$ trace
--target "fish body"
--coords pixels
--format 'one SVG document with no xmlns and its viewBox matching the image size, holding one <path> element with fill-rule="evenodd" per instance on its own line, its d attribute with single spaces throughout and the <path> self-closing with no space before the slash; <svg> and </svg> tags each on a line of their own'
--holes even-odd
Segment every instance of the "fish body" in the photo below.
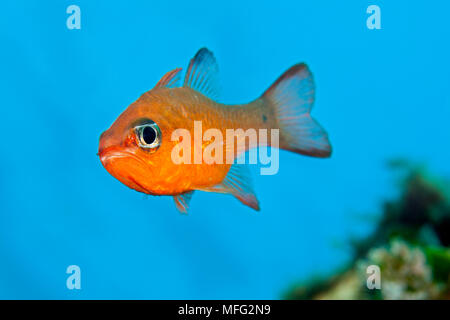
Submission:
<svg viewBox="0 0 450 320">
<path fill-rule="evenodd" d="M 225 193 L 232 194 L 245 204 L 258 210 L 259 205 L 250 183 L 248 173 L 242 165 L 237 165 L 225 160 L 232 148 L 233 160 L 243 152 L 262 145 L 259 141 L 253 142 L 244 135 L 236 135 L 236 143 L 231 146 L 226 142 L 227 130 L 280 130 L 279 148 L 307 155 L 318 157 L 328 157 L 332 153 L 326 132 L 309 115 L 314 98 L 314 86 L 311 73 L 305 64 L 298 64 L 291 68 L 278 79 L 262 96 L 247 104 L 227 105 L 217 102 L 217 64 L 211 52 L 204 48 L 199 51 L 189 64 L 183 84 L 179 85 L 179 76 L 181 69 L 175 69 L 164 76 L 153 89 L 145 93 L 136 101 L 130 105 L 100 137 L 99 154 L 102 164 L 109 173 L 129 187 L 143 193 L 154 195 L 173 195 L 178 209 L 183 212 L 187 211 L 190 198 L 195 190 Z M 209 148 L 210 154 L 217 156 L 221 151 L 224 161 L 212 162 L 202 158 L 203 153 Z M 210 129 L 214 130 L 224 138 L 220 141 L 215 137 L 205 141 L 202 135 Z M 190 138 L 190 149 L 180 152 L 180 146 Z M 180 163 L 174 160 L 174 155 L 181 155 L 190 160 Z M 178 138 L 177 132 L 180 128 L 190 135 Z M 246 141 L 239 148 L 237 143 L 240 139 Z M 272 141 L 268 140 L 265 145 L 271 145 Z M 216 149 L 211 153 L 213 145 Z M 200 126 L 200 138 L 198 131 Z"/>
</svg>

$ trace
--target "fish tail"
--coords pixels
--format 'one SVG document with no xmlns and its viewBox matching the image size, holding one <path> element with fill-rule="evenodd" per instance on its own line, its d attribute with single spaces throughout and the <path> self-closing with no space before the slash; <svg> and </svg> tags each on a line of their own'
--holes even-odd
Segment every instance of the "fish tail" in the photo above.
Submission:
<svg viewBox="0 0 450 320">
<path fill-rule="evenodd" d="M 273 111 L 275 118 L 276 125 L 280 130 L 280 148 L 305 155 L 322 158 L 330 157 L 331 153 L 331 146 L 326 131 L 312 118 L 310 114 L 314 101 L 315 88 L 313 78 L 309 69 L 305 64 L 301 63 L 293 66 L 278 78 L 272 86 L 264 93 L 262 97 Z"/>
</svg>

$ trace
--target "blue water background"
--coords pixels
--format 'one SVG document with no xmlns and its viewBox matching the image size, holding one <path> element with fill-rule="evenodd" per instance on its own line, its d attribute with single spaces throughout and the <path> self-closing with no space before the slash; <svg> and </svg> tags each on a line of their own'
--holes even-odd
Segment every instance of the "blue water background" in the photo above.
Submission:
<svg viewBox="0 0 450 320">
<path fill-rule="evenodd" d="M 444 1 L 207 1 L 3 1 L 0 16 L 0 90 L 1 96 L 0 205 L 0 298 L 59 298 L 63 299 L 120 298 L 180 299 L 213 298 L 278 298 L 295 283 L 322 274 L 330 274 L 349 260 L 348 239 L 371 231 L 372 220 L 361 218 L 360 214 L 378 214 L 382 199 L 395 196 L 394 180 L 385 167 L 385 160 L 399 156 L 428 164 L 437 174 L 450 175 L 449 123 L 450 117 L 450 28 L 447 20 L 450 4 Z M 261 177 L 254 168 L 254 179 L 262 210 L 257 214 L 230 196 L 198 192 L 193 196 L 189 216 L 178 214 L 171 197 L 152 197 L 148 199 L 121 184 L 105 171 L 96 155 L 99 136 L 128 105 L 149 89 L 169 70 L 186 66 L 190 58 L 204 45 L 213 51 L 219 63 L 223 103 L 243 103 L 258 97 L 285 69 L 298 62 L 307 62 L 316 78 L 317 98 L 313 114 L 329 132 L 334 149 L 332 159 L 320 160 L 281 151 L 279 174 Z M 82 273 L 81 290 L 67 290 L 65 269 L 72 264 L 79 265 Z M 67 30 L 65 9 L 72 3 L 81 7 L 81 30 Z M 368 30 L 366 8 L 371 4 L 379 4 L 382 14 L 382 30 Z"/>
</svg>

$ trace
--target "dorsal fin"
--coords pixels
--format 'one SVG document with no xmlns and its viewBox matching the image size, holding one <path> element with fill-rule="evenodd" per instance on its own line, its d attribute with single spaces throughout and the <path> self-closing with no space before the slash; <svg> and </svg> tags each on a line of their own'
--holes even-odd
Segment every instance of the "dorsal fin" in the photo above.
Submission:
<svg viewBox="0 0 450 320">
<path fill-rule="evenodd" d="M 178 195 L 177 195 L 173 197 L 177 208 L 181 213 L 187 213 L 187 212 L 189 208 L 189 203 L 191 199 L 194 192 L 195 191 L 191 191 L 186 193 Z"/>
<path fill-rule="evenodd" d="M 211 51 L 206 48 L 201 48 L 190 61 L 185 77 L 183 87 L 189 87 L 207 96 L 212 99 L 217 99 L 219 95 L 218 72 L 218 65 Z"/>
<path fill-rule="evenodd" d="M 165 74 L 159 81 L 155 86 L 155 88 L 160 87 L 174 88 L 179 86 L 179 82 L 181 78 L 180 76 L 180 72 L 183 68 L 178 68 L 176 69 L 171 71 Z"/>
<path fill-rule="evenodd" d="M 258 201 L 254 192 L 251 180 L 250 172 L 248 166 L 243 164 L 233 164 L 230 168 L 228 173 L 224 179 L 220 184 L 211 187 L 199 188 L 198 190 L 210 192 L 215 192 L 220 193 L 231 194 L 234 196 L 244 204 L 248 206 L 257 211 L 260 210 Z"/>
</svg>

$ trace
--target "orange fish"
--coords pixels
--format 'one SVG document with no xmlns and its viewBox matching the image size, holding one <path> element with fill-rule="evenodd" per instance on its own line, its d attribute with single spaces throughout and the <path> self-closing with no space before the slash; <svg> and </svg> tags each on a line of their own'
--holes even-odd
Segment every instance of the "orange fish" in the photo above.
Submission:
<svg viewBox="0 0 450 320">
<path fill-rule="evenodd" d="M 198 153 L 198 140 L 195 140 L 195 121 L 200 121 L 202 130 L 216 129 L 225 136 L 228 129 L 279 130 L 279 140 L 277 144 L 270 140 L 265 143 L 246 143 L 240 149 L 233 145 L 234 159 L 241 153 L 261 145 L 267 145 L 309 156 L 324 158 L 331 156 L 331 148 L 327 133 L 310 115 L 314 100 L 314 84 L 312 74 L 304 63 L 295 65 L 286 71 L 262 96 L 247 104 L 235 105 L 227 105 L 216 102 L 218 85 L 218 67 L 213 54 L 204 47 L 191 60 L 181 85 L 180 68 L 167 73 L 156 85 L 153 89 L 145 93 L 132 103 L 100 137 L 98 154 L 103 165 L 108 172 L 128 187 L 143 193 L 153 195 L 173 195 L 177 208 L 182 212 L 187 212 L 192 195 L 195 190 L 232 194 L 244 204 L 259 211 L 259 203 L 253 191 L 245 165 L 230 163 L 226 161 L 176 162 L 173 157 L 175 149 L 179 151 L 181 144 L 191 142 L 192 150 L 184 149 L 181 153 L 188 160 L 195 158 Z M 228 154 L 230 147 L 221 141 L 221 146 L 213 152 L 216 157 L 223 147 L 223 153 Z M 204 151 L 214 141 L 201 141 L 200 152 Z M 185 133 L 191 133 L 190 137 L 176 135 L 177 129 L 184 129 Z M 246 136 L 241 134 L 237 139 L 245 140 Z"/>
</svg>

